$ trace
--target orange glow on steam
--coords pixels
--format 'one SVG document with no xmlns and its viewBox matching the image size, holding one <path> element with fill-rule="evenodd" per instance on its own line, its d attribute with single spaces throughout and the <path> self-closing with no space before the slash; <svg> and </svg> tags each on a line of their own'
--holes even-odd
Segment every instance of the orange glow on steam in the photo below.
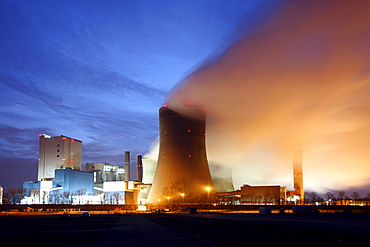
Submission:
<svg viewBox="0 0 370 247">
<path fill-rule="evenodd" d="M 369 150 L 370 136 L 370 72 L 369 68 L 370 42 L 368 13 L 370 13 L 370 5 L 363 0 L 350 5 L 345 1 L 303 1 L 292 2 L 265 23 L 242 39 L 231 45 L 217 60 L 209 61 L 184 80 L 169 97 L 168 103 L 181 111 L 181 105 L 189 100 L 194 104 L 207 107 L 207 150 L 210 163 L 214 162 L 233 168 L 234 183 L 236 188 L 245 183 L 254 185 L 267 184 L 279 184 L 291 189 L 292 185 L 293 151 L 297 143 L 302 144 L 304 184 L 306 189 L 326 192 L 330 189 L 343 190 L 370 185 L 370 154 Z"/>
</svg>

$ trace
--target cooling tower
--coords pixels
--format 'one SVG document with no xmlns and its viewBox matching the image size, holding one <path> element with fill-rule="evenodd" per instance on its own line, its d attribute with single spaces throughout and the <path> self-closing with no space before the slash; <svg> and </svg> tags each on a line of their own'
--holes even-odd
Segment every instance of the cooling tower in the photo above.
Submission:
<svg viewBox="0 0 370 247">
<path fill-rule="evenodd" d="M 214 192 L 213 185 L 207 160 L 205 140 L 205 109 L 195 106 L 189 104 L 186 108 L 188 113 L 193 113 L 185 116 L 174 111 L 165 106 L 159 109 L 160 131 L 160 143 L 158 161 L 156 170 L 148 200 L 150 202 L 158 202 L 158 198 L 167 201 L 170 197 L 172 201 L 181 200 L 185 202 L 196 202 L 204 200 L 209 192 L 206 188 L 211 188 L 211 192 Z"/>
</svg>

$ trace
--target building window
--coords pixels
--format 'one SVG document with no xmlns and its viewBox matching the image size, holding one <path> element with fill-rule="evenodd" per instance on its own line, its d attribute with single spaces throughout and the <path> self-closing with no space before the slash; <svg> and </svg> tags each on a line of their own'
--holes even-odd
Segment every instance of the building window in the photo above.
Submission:
<svg viewBox="0 0 370 247">
<path fill-rule="evenodd" d="M 59 145 L 61 144 L 57 144 L 57 147 L 61 146 Z"/>
<path fill-rule="evenodd" d="M 56 156 L 59 157 L 59 155 Z"/>
<path fill-rule="evenodd" d="M 59 150 L 56 151 L 59 152 Z"/>
</svg>

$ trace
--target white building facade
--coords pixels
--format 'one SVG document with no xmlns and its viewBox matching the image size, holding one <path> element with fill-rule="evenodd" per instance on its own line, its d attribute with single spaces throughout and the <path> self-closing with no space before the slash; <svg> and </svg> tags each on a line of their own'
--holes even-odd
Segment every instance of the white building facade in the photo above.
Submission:
<svg viewBox="0 0 370 247">
<path fill-rule="evenodd" d="M 0 186 L 0 204 L 2 204 L 3 194 L 3 188 L 4 187 Z"/>
<path fill-rule="evenodd" d="M 71 168 L 75 170 L 81 170 L 82 158 L 82 142 L 78 140 L 64 136 L 60 136 L 52 137 L 44 134 L 40 135 L 39 150 L 38 175 L 38 181 L 49 181 L 54 179 L 54 173 L 55 169 L 65 168 L 67 167 Z"/>
</svg>

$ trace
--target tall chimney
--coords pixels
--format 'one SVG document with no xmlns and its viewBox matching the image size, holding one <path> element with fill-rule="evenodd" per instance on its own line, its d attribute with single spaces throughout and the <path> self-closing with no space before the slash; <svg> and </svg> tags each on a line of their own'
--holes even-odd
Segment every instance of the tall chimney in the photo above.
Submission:
<svg viewBox="0 0 370 247">
<path fill-rule="evenodd" d="M 302 159 L 302 151 L 301 147 L 297 149 L 296 148 L 293 158 L 293 165 L 294 183 L 294 187 L 295 195 L 298 195 L 299 197 L 299 204 L 303 204 L 304 202 L 304 195 L 303 178 Z"/>
<path fill-rule="evenodd" d="M 154 202 L 170 200 L 180 200 L 188 202 L 198 202 L 209 196 L 209 192 L 214 193 L 214 188 L 207 160 L 205 140 L 205 109 L 189 104 L 185 109 L 197 117 L 184 116 L 165 106 L 159 109 L 160 131 L 160 143 L 158 161 L 156 170 L 148 200 L 150 202 Z"/>
<path fill-rule="evenodd" d="M 138 154 L 140 155 L 137 155 L 137 178 L 138 182 L 142 183 L 140 182 L 142 182 L 143 174 L 142 157 L 142 155 Z"/>
<path fill-rule="evenodd" d="M 130 181 L 130 153 L 129 151 L 125 151 L 125 166 L 124 164 L 125 172 L 125 177 L 124 181 Z"/>
</svg>

